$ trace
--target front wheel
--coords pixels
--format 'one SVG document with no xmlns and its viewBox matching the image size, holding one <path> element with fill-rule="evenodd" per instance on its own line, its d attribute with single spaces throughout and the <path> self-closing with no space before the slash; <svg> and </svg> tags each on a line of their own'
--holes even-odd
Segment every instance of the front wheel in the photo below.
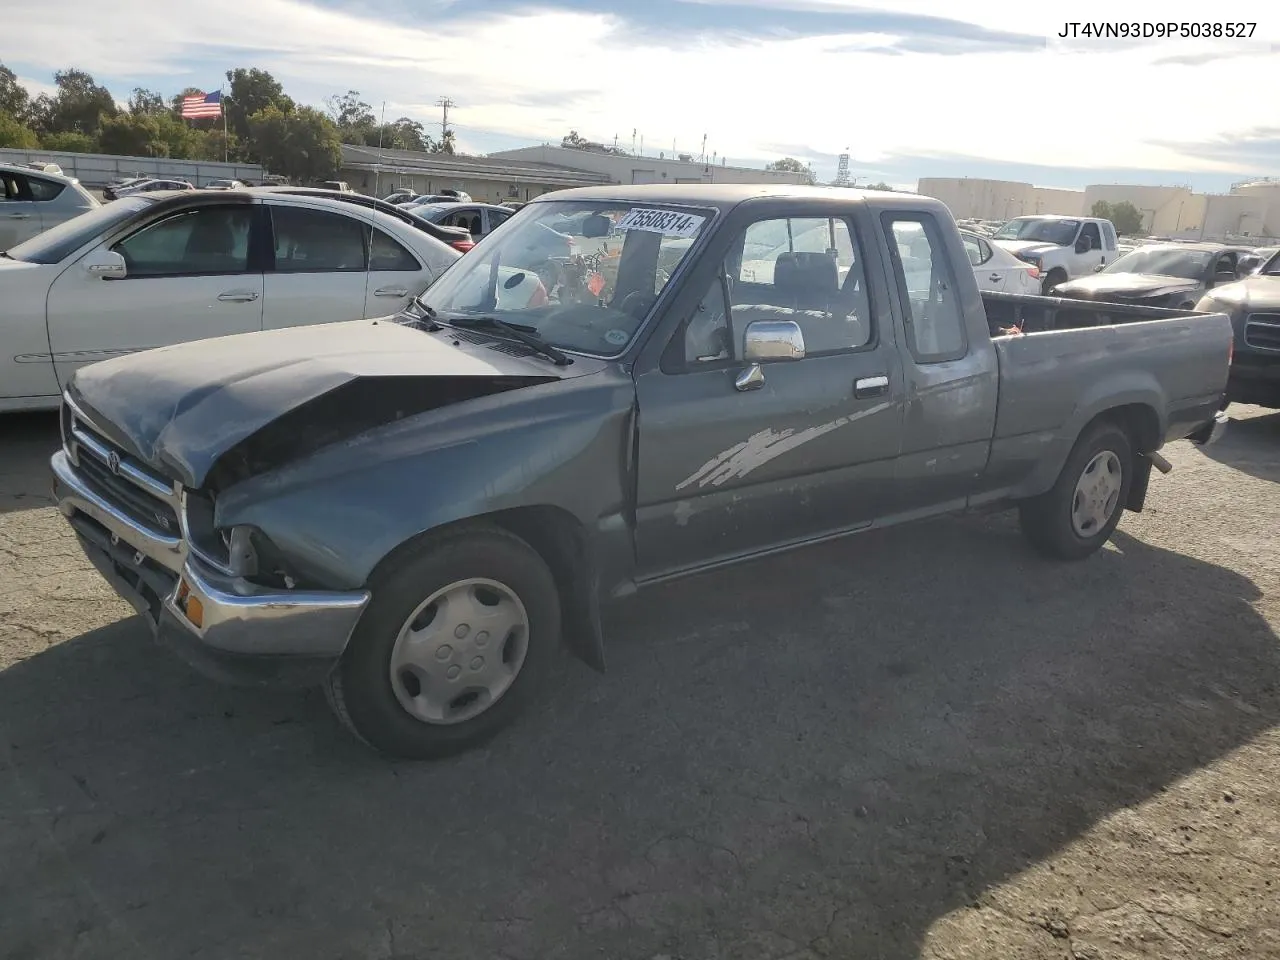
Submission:
<svg viewBox="0 0 1280 960">
<path fill-rule="evenodd" d="M 1053 268 L 1047 275 L 1042 282 L 1042 295 L 1047 296 L 1052 295 L 1052 291 L 1059 285 L 1066 282 L 1068 278 L 1065 272 L 1059 268 Z"/>
<path fill-rule="evenodd" d="M 344 656 L 326 682 L 326 695 L 337 717 L 356 736 L 382 753 L 411 760 L 447 756 L 483 742 L 511 722 L 540 686 L 560 635 L 560 607 L 554 579 L 543 559 L 523 540 L 502 530 L 486 526 L 423 541 L 371 581 L 372 600 L 356 628 Z"/>
<path fill-rule="evenodd" d="M 1096 552 L 1111 535 L 1119 521 L 1129 494 L 1133 473 L 1133 449 L 1127 432 L 1116 424 L 1103 422 L 1092 427 L 1078 440 L 1053 487 L 1047 493 L 1019 505 L 1022 531 L 1034 547 L 1046 555 L 1057 559 L 1080 560 Z"/>
</svg>

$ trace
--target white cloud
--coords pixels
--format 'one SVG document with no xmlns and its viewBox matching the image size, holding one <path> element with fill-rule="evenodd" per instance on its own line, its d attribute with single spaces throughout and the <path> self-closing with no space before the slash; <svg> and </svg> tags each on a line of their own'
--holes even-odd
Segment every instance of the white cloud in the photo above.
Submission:
<svg viewBox="0 0 1280 960">
<path fill-rule="evenodd" d="M 954 154 L 1056 167 L 1121 167 L 1249 173 L 1254 171 L 1194 158 L 1160 143 L 1204 141 L 1264 124 L 1254 98 L 1222 92 L 1269 89 L 1276 60 L 1274 53 L 1186 65 L 1155 65 L 1163 57 L 1236 49 L 1230 42 L 1178 41 L 1071 51 L 1055 49 L 947 56 L 885 53 L 891 35 L 854 35 L 717 42 L 713 36 L 671 49 L 638 35 L 615 13 L 551 11 L 433 21 L 429 11 L 416 12 L 421 27 L 289 0 L 225 0 L 215 18 L 193 2 L 175 2 L 161 19 L 150 0 L 117 0 L 111 18 L 102 18 L 97 0 L 8 0 L 9 21 L 20 26 L 11 37 L 25 67 L 61 68 L 73 49 L 75 65 L 128 87 L 174 74 L 187 78 L 202 63 L 215 81 L 225 67 L 257 65 L 272 71 L 295 97 L 318 104 L 327 94 L 356 89 L 390 116 L 439 117 L 433 101 L 444 93 L 460 102 L 453 115 L 461 128 L 482 129 L 540 140 L 557 138 L 572 127 L 592 138 L 627 142 L 636 127 L 652 149 L 698 147 L 705 132 L 720 155 L 764 158 L 787 152 L 831 155 L 850 148 L 856 164 L 873 164 L 894 156 Z M 1081 20 L 1114 17 L 1114 4 L 1082 0 L 1067 15 L 1045 6 L 990 2 L 960 8 L 934 0 L 885 0 L 879 10 L 959 19 L 987 29 L 1044 35 L 1060 30 L 1063 17 Z M 751 0 L 762 5 L 822 8 L 873 6 L 844 0 Z M 1166 4 L 1148 3 L 1150 14 L 1124 13 L 1129 20 L 1181 20 Z M 451 7 L 451 16 L 467 16 L 464 4 Z"/>
</svg>

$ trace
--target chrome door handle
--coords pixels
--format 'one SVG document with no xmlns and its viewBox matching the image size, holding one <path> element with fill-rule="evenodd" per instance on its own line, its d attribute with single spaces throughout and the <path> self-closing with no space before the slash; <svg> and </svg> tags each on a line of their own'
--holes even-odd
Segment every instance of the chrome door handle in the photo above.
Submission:
<svg viewBox="0 0 1280 960">
<path fill-rule="evenodd" d="M 989 278 L 992 283 L 996 283 L 1002 281 L 1003 277 L 1000 273 L 992 273 Z"/>
<path fill-rule="evenodd" d="M 19 220 L 31 219 L 32 214 L 26 213 L 15 213 L 7 215 L 8 219 Z"/>
<path fill-rule="evenodd" d="M 258 300 L 259 294 L 252 291 L 228 291 L 217 296 L 217 300 L 225 302 L 252 302 Z"/>
<path fill-rule="evenodd" d="M 383 297 L 406 297 L 410 294 L 406 288 L 400 287 L 383 287 L 374 290 L 374 296 Z"/>
<path fill-rule="evenodd" d="M 862 399 L 885 395 L 888 391 L 889 381 L 887 376 L 880 375 L 861 379 L 855 380 L 854 391 L 855 398 Z"/>
</svg>

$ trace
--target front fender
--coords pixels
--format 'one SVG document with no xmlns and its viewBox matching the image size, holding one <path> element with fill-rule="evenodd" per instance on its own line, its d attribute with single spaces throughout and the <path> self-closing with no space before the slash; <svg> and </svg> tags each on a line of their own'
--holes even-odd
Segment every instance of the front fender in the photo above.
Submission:
<svg viewBox="0 0 1280 960">
<path fill-rule="evenodd" d="M 523 507 L 544 506 L 562 509 L 580 523 L 588 536 L 627 512 L 634 396 L 634 383 L 621 372 L 606 372 L 468 405 L 437 410 L 382 427 L 229 489 L 218 499 L 216 522 L 221 528 L 246 523 L 258 527 L 300 573 L 333 590 L 364 587 L 377 564 L 403 542 L 448 524 Z"/>
</svg>

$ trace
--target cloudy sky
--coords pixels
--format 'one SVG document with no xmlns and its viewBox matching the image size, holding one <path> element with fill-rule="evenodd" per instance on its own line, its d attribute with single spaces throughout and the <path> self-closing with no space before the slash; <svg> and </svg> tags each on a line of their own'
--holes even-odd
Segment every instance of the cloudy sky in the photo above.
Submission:
<svg viewBox="0 0 1280 960">
<path fill-rule="evenodd" d="M 633 128 L 643 136 L 645 153 L 698 151 L 705 132 L 709 151 L 752 166 L 787 154 L 811 162 L 822 179 L 833 177 L 838 154 L 849 150 L 855 175 L 911 187 L 920 176 L 991 176 L 1066 187 L 1098 182 L 1184 183 L 1214 191 L 1246 176 L 1280 174 L 1280 122 L 1269 109 L 1279 55 L 1280 22 L 1255 4 L 1220 7 L 1259 20 L 1252 39 L 1061 40 L 1065 20 L 1100 23 L 1118 15 L 1119 3 L 1084 0 L 1066 4 L 924 0 L 360 0 L 222 0 L 214 6 L 178 0 L 113 0 L 108 10 L 97 0 L 9 0 L 0 58 L 33 88 L 51 84 L 54 69 L 73 65 L 90 71 L 122 101 L 136 85 L 173 92 L 188 85 L 214 89 L 229 66 L 258 66 L 270 70 L 296 100 L 320 105 L 328 95 L 354 88 L 379 109 L 438 125 L 437 97 L 450 96 L 459 144 L 471 153 L 558 139 L 571 128 L 592 139 L 631 146 Z M 1204 20 L 1209 6 L 1169 0 L 1124 3 L 1127 22 Z"/>
</svg>

